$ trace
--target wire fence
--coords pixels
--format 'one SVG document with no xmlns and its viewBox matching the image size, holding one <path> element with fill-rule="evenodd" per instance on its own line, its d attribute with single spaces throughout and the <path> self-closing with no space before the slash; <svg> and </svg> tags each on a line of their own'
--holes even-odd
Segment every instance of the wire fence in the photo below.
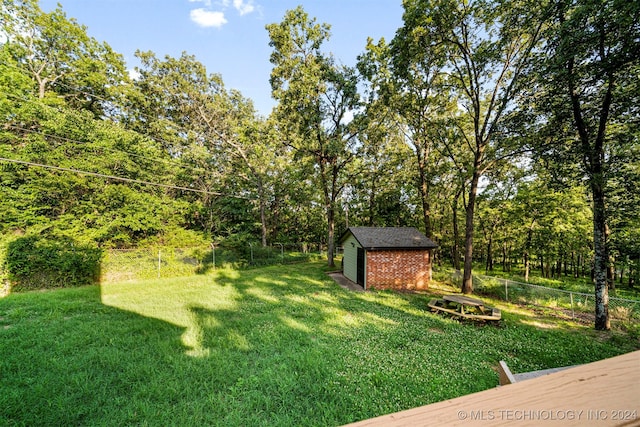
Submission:
<svg viewBox="0 0 640 427">
<path fill-rule="evenodd" d="M 592 322 L 594 317 L 595 309 L 595 298 L 594 294 L 552 288 L 495 277 L 473 274 L 474 289 L 479 293 L 492 296 L 512 303 L 532 305 L 555 310 L 567 318 Z M 611 320 L 635 323 L 640 322 L 640 301 L 614 297 L 609 297 L 609 312 Z"/>
<path fill-rule="evenodd" d="M 101 283 L 111 283 L 124 281 L 185 276 L 197 274 L 206 274 L 213 271 L 217 268 L 228 266 L 235 268 L 245 268 L 278 264 L 287 264 L 305 261 L 318 256 L 319 252 L 298 251 L 296 247 L 290 247 L 280 244 L 274 246 L 264 247 L 257 245 L 250 245 L 240 248 L 230 248 L 218 247 L 214 245 L 183 248 L 153 247 L 134 249 L 113 249 L 105 251 L 102 261 L 100 279 Z"/>
</svg>

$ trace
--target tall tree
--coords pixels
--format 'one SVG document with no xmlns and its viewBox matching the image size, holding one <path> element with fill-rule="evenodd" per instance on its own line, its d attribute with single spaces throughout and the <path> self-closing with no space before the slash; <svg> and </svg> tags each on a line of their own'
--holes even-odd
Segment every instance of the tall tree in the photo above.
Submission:
<svg viewBox="0 0 640 427">
<path fill-rule="evenodd" d="M 474 215 L 479 182 L 482 176 L 499 161 L 513 154 L 515 148 L 504 143 L 509 140 L 500 137 L 498 130 L 516 95 L 521 88 L 521 73 L 528 63 L 533 48 L 538 42 L 542 24 L 538 16 L 541 3 L 529 1 L 509 1 L 473 0 L 462 2 L 455 0 L 406 0 L 404 4 L 405 12 L 403 17 L 406 34 L 412 34 L 412 52 L 426 51 L 435 53 L 437 59 L 444 55 L 443 66 L 439 72 L 445 74 L 449 85 L 456 94 L 456 102 L 461 107 L 456 117 L 463 145 L 467 147 L 470 159 L 466 168 L 470 177 L 466 209 L 465 242 L 465 258 L 462 291 L 467 294 L 473 292 L 472 273 L 474 226 Z"/>
<path fill-rule="evenodd" d="M 322 193 L 327 225 L 327 257 L 329 266 L 334 267 L 335 235 L 335 223 L 337 202 L 345 184 L 344 177 L 347 165 L 352 161 L 357 134 L 355 121 L 351 120 L 360 103 L 357 88 L 357 77 L 355 71 L 347 67 L 337 65 L 331 55 L 324 54 L 320 47 L 330 36 L 328 24 L 318 24 L 300 7 L 287 11 L 281 23 L 267 24 L 270 40 L 270 46 L 274 48 L 270 60 L 274 66 L 270 79 L 273 97 L 279 102 L 275 112 L 287 136 L 288 143 L 300 156 L 312 159 L 316 167 L 316 177 Z"/>
<path fill-rule="evenodd" d="M 72 236 L 78 240 L 87 240 L 107 245 L 130 245 L 177 225 L 180 207 L 169 200 L 163 190 L 139 183 L 143 181 L 168 184 L 166 165 L 153 161 L 161 154 L 154 142 L 103 118 L 111 114 L 119 84 L 127 80 L 121 56 L 113 53 L 107 45 L 99 43 L 87 35 L 86 28 L 67 18 L 60 7 L 49 13 L 42 12 L 35 1 L 6 0 L 0 3 L 1 34 L 0 51 L 0 152 L 5 160 L 0 175 L 0 231 L 19 230 Z M 119 181 L 88 176 L 85 171 L 95 175 L 117 176 Z M 121 179 L 136 180 L 123 184 Z M 84 171 L 73 174 L 70 170 Z"/>
<path fill-rule="evenodd" d="M 0 21 L 2 25 L 0 32 L 5 38 L 5 46 L 20 67 L 26 71 L 34 81 L 37 95 L 41 100 L 49 90 L 64 98 L 71 106 L 88 110 L 98 117 L 113 113 L 113 104 L 109 101 L 118 96 L 118 86 L 127 79 L 123 57 L 114 52 L 107 43 L 101 43 L 88 35 L 86 27 L 79 24 L 73 19 L 67 18 L 60 5 L 54 10 L 48 13 L 42 11 L 38 5 L 37 0 L 4 0 L 0 5 Z"/>
<path fill-rule="evenodd" d="M 174 167 L 174 179 L 177 184 L 204 192 L 184 195 L 192 204 L 192 224 L 210 234 L 216 225 L 214 206 L 218 197 L 213 193 L 220 192 L 224 167 L 228 159 L 222 155 L 216 155 L 219 147 L 218 139 L 207 139 L 207 131 L 218 123 L 211 120 L 208 125 L 201 117 L 200 112 L 210 102 L 210 98 L 217 97 L 225 98 L 226 94 L 220 76 L 213 74 L 208 76 L 206 68 L 193 56 L 183 52 L 179 58 L 168 56 L 158 59 L 153 52 L 144 52 L 136 51 L 141 64 L 136 70 L 139 74 L 127 99 L 127 112 L 123 120 L 129 128 L 155 139 L 162 146 L 165 159 L 170 159 Z"/>
<path fill-rule="evenodd" d="M 389 120 L 390 115 L 385 113 L 381 104 L 368 104 L 366 112 L 368 126 L 360 132 L 359 139 L 361 146 L 357 160 L 353 164 L 353 185 L 348 187 L 349 191 L 348 205 L 351 225 L 382 226 L 415 226 L 419 202 L 415 199 L 417 194 L 416 179 L 416 168 L 413 163 L 411 148 L 407 145 L 403 136 L 398 130 L 396 122 Z"/>
<path fill-rule="evenodd" d="M 157 58 L 153 52 L 136 52 L 142 64 L 138 71 L 140 76 L 135 82 L 135 89 L 130 98 L 130 113 L 126 118 L 128 125 L 140 132 L 158 139 L 164 147 L 166 155 L 181 166 L 176 172 L 176 180 L 182 186 L 188 186 L 204 192 L 188 196 L 193 203 L 193 222 L 209 234 L 219 231 L 220 219 L 226 216 L 237 224 L 230 228 L 225 226 L 225 234 L 243 231 L 250 233 L 256 218 L 252 216 L 255 211 L 247 199 L 256 193 L 242 194 L 248 185 L 256 186 L 258 195 L 264 193 L 261 181 L 252 178 L 249 183 L 241 178 L 246 170 L 255 178 L 255 174 L 251 170 L 249 147 L 253 142 L 246 138 L 257 123 L 252 103 L 236 91 L 227 91 L 220 75 L 207 73 L 206 68 L 194 56 L 184 53 L 178 58 L 167 56 L 163 59 Z"/>
<path fill-rule="evenodd" d="M 586 177 L 592 197 L 593 220 L 595 295 L 596 305 L 595 328 L 601 330 L 610 329 L 608 306 L 607 269 L 609 258 L 607 246 L 607 190 L 610 173 L 609 162 L 614 151 L 619 153 L 624 151 L 613 149 L 624 141 L 620 138 L 611 136 L 609 127 L 616 118 L 631 114 L 637 117 L 638 93 L 637 88 L 638 68 L 640 61 L 640 5 L 636 2 L 617 0 L 558 0 L 550 3 L 549 8 L 552 24 L 546 35 L 543 67 L 537 87 L 542 89 L 538 104 L 546 117 L 550 117 L 549 125 L 556 129 L 563 129 L 562 123 L 570 122 L 573 131 L 567 135 L 568 145 L 563 145 L 568 152 L 581 158 L 581 177 Z M 552 111 L 545 110 L 545 105 L 554 107 Z"/>
<path fill-rule="evenodd" d="M 398 30 L 390 46 L 382 38 L 376 45 L 369 40 L 365 54 L 359 57 L 358 68 L 369 84 L 369 104 L 380 110 L 383 104 L 388 111 L 386 121 L 393 121 L 396 129 L 412 149 L 415 159 L 417 183 L 422 211 L 423 226 L 427 237 L 434 238 L 432 213 L 432 187 L 440 157 L 436 155 L 437 142 L 446 112 L 451 106 L 441 69 L 444 63 L 444 57 L 435 53 L 436 48 L 426 48 L 416 39 L 421 37 L 420 32 L 410 26 L 406 25 Z"/>
<path fill-rule="evenodd" d="M 231 156 L 233 160 L 232 164 L 233 170 L 232 175 L 239 178 L 243 181 L 244 192 L 251 195 L 257 204 L 259 218 L 262 247 L 267 247 L 269 234 L 269 219 L 267 214 L 269 203 L 283 187 L 283 176 L 288 170 L 287 166 L 291 159 L 291 152 L 281 149 L 277 128 L 272 121 L 260 119 L 253 114 L 240 115 L 237 124 L 236 137 L 227 139 L 226 144 L 232 151 Z M 297 191 L 291 188 L 286 191 Z"/>
</svg>

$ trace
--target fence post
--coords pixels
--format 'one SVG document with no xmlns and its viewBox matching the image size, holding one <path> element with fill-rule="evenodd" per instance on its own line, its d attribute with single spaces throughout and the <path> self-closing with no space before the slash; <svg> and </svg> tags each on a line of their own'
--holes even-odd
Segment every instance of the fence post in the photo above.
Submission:
<svg viewBox="0 0 640 427">
<path fill-rule="evenodd" d="M 574 304 L 573 294 L 571 291 L 570 295 L 570 299 L 572 314 L 572 319 L 575 319 Z"/>
<path fill-rule="evenodd" d="M 214 272 L 216 268 L 215 261 L 215 243 L 211 243 L 212 251 L 212 260 L 213 270 Z"/>
<path fill-rule="evenodd" d="M 158 253 L 158 278 L 162 277 L 161 276 L 161 251 L 159 248 Z"/>
<path fill-rule="evenodd" d="M 509 302 L 508 301 L 508 283 L 507 279 L 504 279 L 505 293 L 505 301 Z"/>
</svg>

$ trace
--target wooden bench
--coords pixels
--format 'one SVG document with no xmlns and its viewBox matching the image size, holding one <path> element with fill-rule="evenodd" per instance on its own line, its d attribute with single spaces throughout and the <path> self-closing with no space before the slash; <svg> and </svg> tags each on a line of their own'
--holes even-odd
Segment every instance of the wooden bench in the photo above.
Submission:
<svg viewBox="0 0 640 427">
<path fill-rule="evenodd" d="M 495 321 L 501 319 L 501 310 L 496 308 L 491 308 L 491 314 L 481 315 L 474 315 L 473 317 L 474 319 L 485 320 Z"/>
<path fill-rule="evenodd" d="M 500 361 L 498 366 L 499 380 L 499 385 L 501 386 L 523 381 L 530 379 L 536 378 L 541 376 L 550 374 L 574 367 L 580 365 L 575 365 L 534 371 L 526 372 L 518 374 L 513 374 L 507 365 L 505 361 Z"/>
</svg>

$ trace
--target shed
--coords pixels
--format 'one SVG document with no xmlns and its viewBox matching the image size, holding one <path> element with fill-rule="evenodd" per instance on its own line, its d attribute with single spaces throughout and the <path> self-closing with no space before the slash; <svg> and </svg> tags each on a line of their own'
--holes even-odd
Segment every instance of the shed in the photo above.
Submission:
<svg viewBox="0 0 640 427">
<path fill-rule="evenodd" d="M 344 248 L 342 264 L 345 277 L 361 285 L 366 289 L 418 290 L 427 288 L 432 276 L 432 251 L 438 246 L 418 230 L 412 227 L 349 227 L 338 241 Z"/>
</svg>

